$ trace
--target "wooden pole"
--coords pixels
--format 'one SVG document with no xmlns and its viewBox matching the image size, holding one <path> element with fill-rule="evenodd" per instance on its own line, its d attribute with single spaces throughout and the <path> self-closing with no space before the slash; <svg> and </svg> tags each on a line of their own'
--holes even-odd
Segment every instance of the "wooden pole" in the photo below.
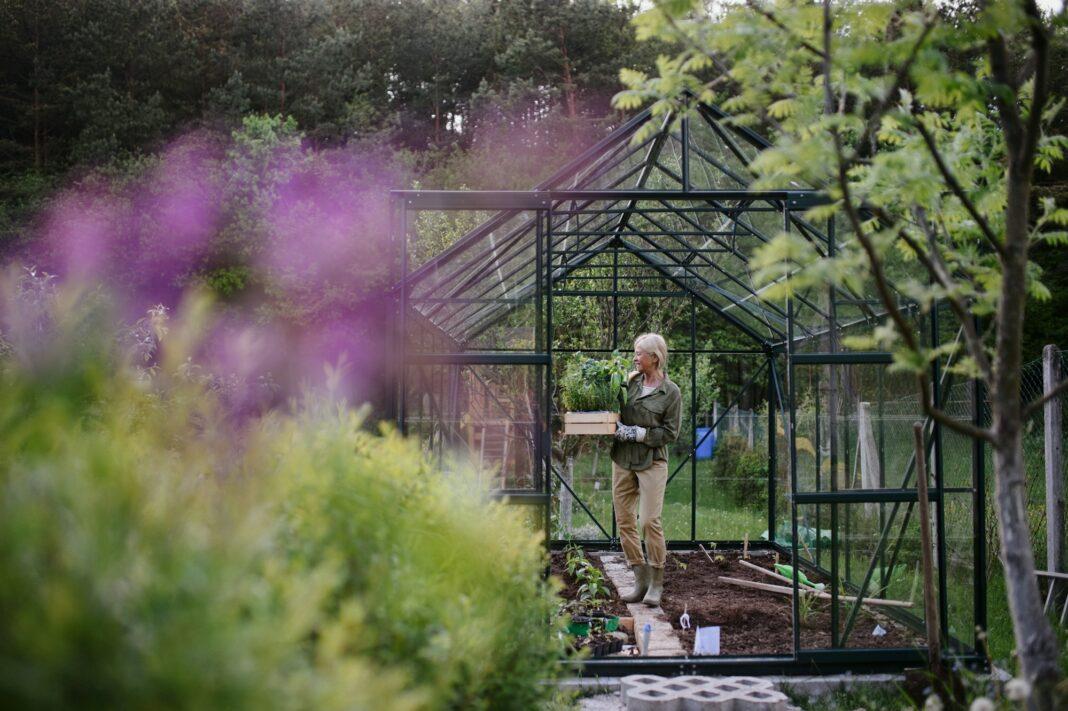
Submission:
<svg viewBox="0 0 1068 711">
<path fill-rule="evenodd" d="M 918 422 L 913 424 L 915 451 L 915 464 L 917 479 L 917 487 L 923 572 L 925 617 L 927 640 L 931 670 L 935 677 L 940 680 L 944 679 L 940 653 L 941 649 L 938 610 L 934 585 L 934 566 L 930 525 L 930 517 L 927 482 L 927 464 L 924 443 L 923 424 Z"/>
<path fill-rule="evenodd" d="M 699 548 L 701 551 L 709 561 L 709 562 L 714 564 L 714 560 L 708 552 L 703 546 L 702 544 L 698 544 Z"/>
<path fill-rule="evenodd" d="M 785 586 L 764 583 L 728 577 L 720 575 L 719 581 L 740 587 L 749 588 L 793 596 L 793 588 Z M 862 604 L 874 606 L 893 607 L 912 607 L 912 603 L 904 601 L 864 598 Z M 829 593 L 807 589 L 803 587 L 800 590 L 801 594 L 829 600 L 833 597 Z M 850 596 L 839 595 L 837 600 L 855 602 L 857 598 Z"/>
<path fill-rule="evenodd" d="M 560 524 L 562 529 L 566 535 L 572 534 L 573 508 L 573 499 L 569 487 L 574 487 L 574 457 L 567 457 L 564 476 L 567 486 L 560 486 Z"/>
<path fill-rule="evenodd" d="M 1065 506 L 1064 476 L 1062 466 L 1062 410 L 1060 396 L 1055 396 L 1044 404 L 1044 456 L 1045 464 L 1047 544 L 1047 569 L 1051 572 L 1064 572 L 1066 568 L 1064 556 Z M 1055 345 L 1046 345 L 1043 350 L 1043 392 L 1048 394 L 1061 380 L 1060 351 Z"/>
</svg>

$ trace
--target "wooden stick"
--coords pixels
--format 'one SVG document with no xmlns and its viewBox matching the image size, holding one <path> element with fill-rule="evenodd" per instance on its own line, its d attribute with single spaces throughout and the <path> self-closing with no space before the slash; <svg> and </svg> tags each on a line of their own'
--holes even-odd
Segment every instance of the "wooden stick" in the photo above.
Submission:
<svg viewBox="0 0 1068 711">
<path fill-rule="evenodd" d="M 700 550 L 701 550 L 709 561 L 710 563 L 715 564 L 714 561 L 708 552 L 703 546 L 703 545 L 699 543 L 698 545 Z"/>
<path fill-rule="evenodd" d="M 934 565 L 932 549 L 931 525 L 928 498 L 926 455 L 924 440 L 923 423 L 916 422 L 913 426 L 915 451 L 914 457 L 918 500 L 918 509 L 921 537 L 925 617 L 930 667 L 935 677 L 944 682 L 945 678 L 941 657 L 940 630 L 934 583 Z"/>
<path fill-rule="evenodd" d="M 778 573 L 744 561 L 737 561 L 746 567 L 778 580 L 786 582 L 792 586 L 793 580 Z M 800 588 L 816 592 L 821 592 L 817 588 L 810 586 L 799 580 L 798 584 Z"/>
<path fill-rule="evenodd" d="M 738 586 L 756 589 L 793 596 L 793 588 L 721 576 L 717 580 Z M 861 603 L 867 605 L 893 607 L 912 607 L 912 602 L 902 601 L 865 598 Z M 825 592 L 802 588 L 803 594 L 814 596 L 820 599 L 831 599 L 831 595 Z M 839 595 L 837 599 L 841 601 L 856 602 L 856 597 Z"/>
<path fill-rule="evenodd" d="M 749 558 L 748 547 L 749 546 L 748 533 L 744 533 L 743 552 L 743 557 L 742 555 L 743 560 L 747 560 Z"/>
</svg>

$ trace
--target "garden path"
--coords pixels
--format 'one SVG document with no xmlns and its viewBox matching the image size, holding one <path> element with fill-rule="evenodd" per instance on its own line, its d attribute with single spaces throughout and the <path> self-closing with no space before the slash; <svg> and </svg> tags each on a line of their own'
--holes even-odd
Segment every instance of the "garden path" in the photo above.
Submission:
<svg viewBox="0 0 1068 711">
<path fill-rule="evenodd" d="M 646 623 L 650 624 L 651 630 L 647 656 L 683 656 L 685 653 L 671 624 L 666 618 L 664 611 L 660 607 L 650 608 L 639 602 L 627 605 L 629 611 L 634 620 L 635 639 L 640 640 L 641 631 Z M 590 553 L 599 558 L 607 575 L 617 590 L 631 590 L 634 585 L 634 576 L 622 555 L 617 553 Z"/>
</svg>

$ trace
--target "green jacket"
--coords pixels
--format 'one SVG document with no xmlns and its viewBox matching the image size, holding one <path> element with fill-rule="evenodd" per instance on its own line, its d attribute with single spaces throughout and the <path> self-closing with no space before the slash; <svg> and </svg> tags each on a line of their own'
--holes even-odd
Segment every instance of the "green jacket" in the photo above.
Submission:
<svg viewBox="0 0 1068 711">
<path fill-rule="evenodd" d="M 636 376 L 629 381 L 626 402 L 620 412 L 622 424 L 644 426 L 647 430 L 644 442 L 623 442 L 616 440 L 613 444 L 611 455 L 614 462 L 624 468 L 637 471 L 648 469 L 656 459 L 668 460 L 667 446 L 678 438 L 681 422 L 681 394 L 678 386 L 665 377 L 659 386 L 647 396 L 641 396 L 642 376 Z"/>
</svg>

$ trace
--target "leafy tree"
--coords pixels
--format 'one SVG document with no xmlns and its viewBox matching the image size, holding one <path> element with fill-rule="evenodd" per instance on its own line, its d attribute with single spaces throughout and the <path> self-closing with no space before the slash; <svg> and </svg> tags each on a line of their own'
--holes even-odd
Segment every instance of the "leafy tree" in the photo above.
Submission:
<svg viewBox="0 0 1068 711">
<path fill-rule="evenodd" d="M 809 220 L 837 219 L 844 229 L 838 253 L 826 258 L 798 236 L 783 233 L 761 252 L 756 263 L 765 282 L 780 281 L 779 297 L 798 287 L 830 282 L 842 290 L 874 289 L 888 317 L 868 336 L 845 345 L 893 350 L 896 368 L 914 373 L 926 412 L 943 427 L 981 440 L 993 449 L 1002 558 L 1021 668 L 1033 687 L 1035 708 L 1055 708 L 1054 690 L 1060 677 L 1057 645 L 1037 590 L 1024 496 L 1023 423 L 1043 402 L 1022 403 L 1020 381 L 1022 331 L 1027 297 L 1049 298 L 1029 251 L 1035 246 L 1068 242 L 1068 211 L 1046 198 L 1032 211 L 1035 169 L 1049 171 L 1062 158 L 1067 139 L 1045 131 L 1063 102 L 1052 98 L 1049 51 L 1052 33 L 1063 34 L 1063 13 L 1051 22 L 1031 0 L 979 2 L 971 15 L 948 15 L 915 2 L 810 3 L 782 0 L 731 5 L 710 16 L 696 0 L 663 2 L 639 19 L 639 34 L 683 43 L 676 56 L 659 60 L 659 77 L 624 71 L 629 90 L 617 96 L 617 106 L 632 107 L 651 97 L 656 114 L 685 107 L 684 87 L 737 113 L 738 120 L 772 127 L 776 144 L 754 161 L 758 188 L 802 181 L 825 190 L 831 203 L 807 211 Z M 932 399 L 931 365 L 940 358 L 961 374 L 978 378 L 988 388 L 993 421 L 986 427 L 949 417 Z M 964 335 L 958 343 L 928 345 L 918 336 L 914 321 L 894 292 L 894 287 L 925 312 L 943 303 L 955 314 Z M 976 58 L 968 70 L 953 67 L 963 56 Z"/>
</svg>

